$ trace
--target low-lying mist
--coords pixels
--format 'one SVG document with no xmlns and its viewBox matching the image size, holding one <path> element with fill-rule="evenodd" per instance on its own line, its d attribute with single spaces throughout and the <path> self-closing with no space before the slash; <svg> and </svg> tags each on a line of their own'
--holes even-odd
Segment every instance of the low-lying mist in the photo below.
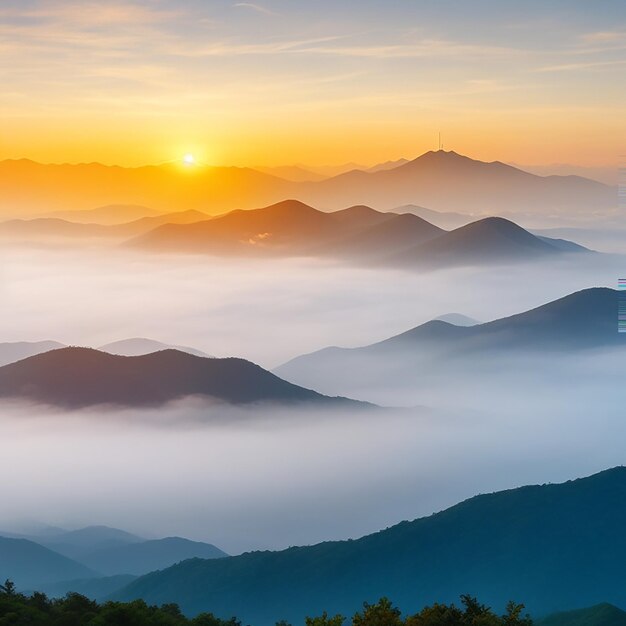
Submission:
<svg viewBox="0 0 626 626">
<path fill-rule="evenodd" d="M 389 406 L 411 406 L 419 408 L 354 413 L 270 408 L 229 409 L 186 400 L 159 410 L 96 410 L 62 413 L 38 406 L 4 403 L 0 405 L 0 474 L 3 478 L 0 530 L 17 530 L 35 522 L 71 527 L 99 524 L 120 527 L 147 537 L 179 535 L 211 542 L 230 553 L 354 537 L 439 510 L 473 494 L 538 482 L 566 480 L 624 462 L 623 355 L 617 352 L 578 357 L 545 357 L 496 368 L 486 366 L 414 385 L 383 379 L 354 393 Z M 192 346 L 218 356 L 242 355 L 268 368 L 327 345 L 359 346 L 383 339 L 445 313 L 458 312 L 485 321 L 526 310 L 579 289 L 597 285 L 614 286 L 625 265 L 619 257 L 567 258 L 551 264 L 422 273 L 356 268 L 303 259 L 253 262 L 194 257 L 150 256 L 98 250 L 14 249 L 0 254 L 0 341 L 54 339 L 65 343 L 97 346 L 111 341 L 136 336 Z"/>
<path fill-rule="evenodd" d="M 511 398 L 501 379 L 489 381 L 475 391 L 482 397 L 468 408 L 342 413 L 270 409 L 227 410 L 183 402 L 160 411 L 82 411 L 64 415 L 34 406 L 3 404 L 0 408 L 0 438 L 3 442 L 0 473 L 4 478 L 0 528 L 14 530 L 35 522 L 69 527 L 102 524 L 123 528 L 150 537 L 177 535 L 209 541 L 231 553 L 354 537 L 439 510 L 474 494 L 537 482 L 561 481 L 623 463 L 626 426 L 616 393 L 606 396 L 607 384 L 562 396 L 540 392 Z"/>
<path fill-rule="evenodd" d="M 615 286 L 618 277 L 626 273 L 626 263 L 621 256 L 566 256 L 546 264 L 533 264 L 494 268 L 468 268 L 424 273 L 386 269 L 364 269 L 309 259 L 239 260 L 209 257 L 132 254 L 121 251 L 18 248 L 5 248 L 0 254 L 0 341 L 53 339 L 67 344 L 96 346 L 130 337 L 146 337 L 177 345 L 189 345 L 216 356 L 242 356 L 270 369 L 295 356 L 333 344 L 348 347 L 369 344 L 406 330 L 442 314 L 458 312 L 483 321 L 514 314 L 588 286 Z"/>
</svg>

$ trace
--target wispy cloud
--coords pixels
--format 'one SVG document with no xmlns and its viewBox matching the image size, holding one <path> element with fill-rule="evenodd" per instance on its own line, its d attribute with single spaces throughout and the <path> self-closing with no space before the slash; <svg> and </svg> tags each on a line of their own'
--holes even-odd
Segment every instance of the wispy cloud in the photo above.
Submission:
<svg viewBox="0 0 626 626">
<path fill-rule="evenodd" d="M 582 35 L 582 40 L 588 43 L 607 43 L 622 42 L 626 41 L 626 31 L 599 31 L 597 32 L 586 33 Z"/>
<path fill-rule="evenodd" d="M 626 65 L 626 59 L 619 59 L 615 60 L 588 62 L 570 63 L 566 64 L 554 65 L 542 67 L 535 70 L 538 72 L 550 72 L 573 71 L 601 69 L 607 69 L 613 67 Z"/>
<path fill-rule="evenodd" d="M 481 45 L 438 39 L 424 39 L 414 43 L 353 46 L 311 46 L 303 48 L 298 48 L 297 52 L 328 55 L 360 57 L 385 58 L 468 57 L 498 57 L 524 54 L 523 50 L 513 48 Z"/>
<path fill-rule="evenodd" d="M 250 9 L 258 13 L 269 15 L 277 15 L 275 12 L 263 6 L 256 3 L 248 2 L 238 2 L 233 5 L 235 7 Z"/>
</svg>

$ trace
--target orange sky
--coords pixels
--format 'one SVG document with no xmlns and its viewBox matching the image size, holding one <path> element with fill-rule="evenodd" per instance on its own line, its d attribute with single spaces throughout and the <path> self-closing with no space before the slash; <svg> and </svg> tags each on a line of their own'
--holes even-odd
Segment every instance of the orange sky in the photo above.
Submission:
<svg viewBox="0 0 626 626">
<path fill-rule="evenodd" d="M 116 0 L 107 3 L 48 0 L 9 0 L 0 7 L 0 76 L 2 80 L 0 158 L 26 157 L 45 162 L 99 161 L 108 164 L 137 165 L 172 160 L 190 151 L 202 162 L 233 165 L 330 164 L 354 161 L 365 165 L 402 157 L 411 158 L 437 146 L 437 133 L 441 129 L 445 147 L 484 160 L 612 166 L 626 150 L 626 9 L 623 3 L 608 1 L 594 10 L 584 0 L 522 3 L 478 0 L 471 5 L 450 0 L 388 3 L 374 0 L 308 3 L 298 0 L 268 0 L 262 3 L 224 1 Z"/>
</svg>

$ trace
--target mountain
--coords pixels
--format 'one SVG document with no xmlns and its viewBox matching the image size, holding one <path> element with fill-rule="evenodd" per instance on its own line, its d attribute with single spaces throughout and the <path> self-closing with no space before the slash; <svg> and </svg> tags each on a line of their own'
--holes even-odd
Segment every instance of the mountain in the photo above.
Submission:
<svg viewBox="0 0 626 626">
<path fill-rule="evenodd" d="M 440 211 L 497 215 L 509 215 L 516 212 L 585 214 L 617 207 L 616 188 L 575 176 L 538 176 L 498 162 L 487 163 L 442 150 L 428 153 L 397 167 L 368 173 L 352 165 L 333 170 L 345 172 L 326 180 L 294 182 L 249 168 L 196 166 L 186 167 L 174 164 L 128 168 L 98 164 L 40 164 L 27 159 L 0 161 L 0 205 L 6 207 L 3 217 L 38 216 L 44 214 L 81 210 L 87 207 L 125 204 L 147 206 L 159 212 L 193 209 L 212 214 L 238 208 L 247 209 L 296 197 L 307 203 L 327 210 L 362 204 L 388 210 L 401 205 L 414 204 Z M 310 169 L 323 175 L 332 175 L 332 170 Z"/>
<path fill-rule="evenodd" d="M 607 601 L 622 604 L 626 601 L 626 574 L 623 565 L 626 554 L 626 536 L 623 531 L 626 514 L 626 468 L 618 467 L 589 477 L 560 484 L 537 485 L 477 496 L 434 515 L 397 525 L 357 540 L 331 542 L 273 552 L 255 552 L 217 560 L 194 559 L 138 579 L 113 596 L 121 601 L 141 598 L 150 604 L 177 602 L 188 615 L 209 609 L 219 616 L 236 615 L 246 623 L 267 626 L 279 618 L 301 624 L 306 615 L 318 615 L 324 610 L 349 616 L 365 601 L 374 602 L 382 596 L 390 597 L 408 614 L 434 602 L 455 602 L 462 593 L 472 594 L 499 611 L 510 598 L 522 598 L 529 612 L 535 615 Z"/>
<path fill-rule="evenodd" d="M 15 362 L 32 356 L 52 350 L 64 347 L 63 344 L 53 341 L 40 341 L 36 342 L 10 342 L 0 343 L 0 366 Z"/>
<path fill-rule="evenodd" d="M 591 180 L 574 176 L 536 176 L 500 162 L 483 162 L 449 151 L 438 150 L 426 153 L 408 163 L 392 169 L 374 172 L 353 171 L 316 183 L 301 183 L 298 195 L 303 201 L 326 207 L 365 203 L 378 208 L 389 210 L 402 205 L 415 204 L 439 211 L 448 212 L 506 215 L 517 212 L 551 213 L 586 214 L 593 210 L 610 209 L 617 206 L 616 188 Z"/>
<path fill-rule="evenodd" d="M 133 544 L 145 541 L 145 539 L 122 530 L 105 526 L 90 526 L 84 528 L 50 534 L 27 537 L 52 550 L 70 558 L 83 562 L 83 557 L 96 551 L 109 550 L 121 548 L 125 549 Z"/>
<path fill-rule="evenodd" d="M 292 195 L 299 183 L 294 183 L 247 168 L 202 166 L 186 167 L 176 164 L 127 168 L 96 163 L 72 164 L 43 164 L 25 159 L 0 161 L 0 205 L 7 208 L 2 212 L 5 217 L 37 216 L 42 214 L 81 210 L 91 206 L 124 205 L 138 205 L 162 213 L 193 209 L 204 212 L 215 213 L 237 208 L 247 208 L 270 203 Z"/>
<path fill-rule="evenodd" d="M 122 224 L 148 217 L 154 217 L 159 216 L 160 212 L 145 206 L 137 205 L 118 204 L 97 207 L 93 209 L 83 210 L 59 211 L 40 216 L 43 218 L 55 218 L 76 223 L 109 225 Z"/>
<path fill-rule="evenodd" d="M 394 169 L 402 165 L 408 164 L 410 160 L 403 158 L 396 160 L 392 160 L 380 163 L 366 169 L 365 171 L 372 173 L 374 172 L 383 171 Z"/>
<path fill-rule="evenodd" d="M 350 393 L 358 396 L 363 388 L 382 384 L 420 386 L 429 384 L 436 380 L 448 380 L 456 374 L 465 377 L 476 370 L 478 363 L 483 367 L 501 369 L 501 359 L 506 357 L 508 369 L 512 367 L 515 359 L 534 355 L 542 358 L 551 355 L 626 346 L 626 335 L 617 332 L 618 291 L 605 288 L 592 288 L 572 294 L 529 311 L 494 321 L 465 327 L 437 320 L 430 321 L 398 335 L 370 345 L 351 349 L 332 347 L 298 357 L 277 368 L 276 374 L 297 384 L 310 385 L 327 393 Z"/>
<path fill-rule="evenodd" d="M 98 238 L 122 240 L 145 233 L 163 224 L 189 224 L 210 219 L 210 215 L 194 210 L 190 210 L 145 217 L 126 223 L 107 225 L 92 223 L 73 222 L 65 219 L 51 218 L 15 219 L 0 223 L 0 237 L 8 238 L 12 241 L 38 241 L 50 239 L 87 239 Z"/>
<path fill-rule="evenodd" d="M 441 228 L 447 230 L 451 230 L 465 225 L 480 218 L 472 215 L 463 214 L 452 212 L 447 212 L 437 211 L 414 205 L 407 205 L 394 208 L 394 212 L 400 214 L 409 213 L 416 215 Z"/>
<path fill-rule="evenodd" d="M 20 589 L 29 588 L 36 588 L 40 585 L 75 578 L 88 578 L 95 577 L 96 573 L 83 565 L 34 542 L 24 539 L 19 539 L 0 537 L 0 580 L 11 579 Z"/>
<path fill-rule="evenodd" d="M 258 166 L 254 168 L 255 170 L 290 181 L 296 182 L 311 181 L 317 181 L 325 179 L 327 176 L 324 175 L 301 166 L 293 165 L 295 166 L 282 166 L 270 167 Z"/>
<path fill-rule="evenodd" d="M 70 593 L 78 593 L 96 601 L 102 601 L 112 594 L 120 590 L 136 579 L 136 576 L 128 575 L 115 575 L 113 576 L 70 580 L 66 580 L 44 584 L 40 584 L 32 591 L 39 591 L 45 593 L 52 598 L 61 598 Z"/>
<path fill-rule="evenodd" d="M 513 222 L 500 217 L 491 217 L 482 219 L 441 235 L 398 254 L 393 258 L 398 264 L 425 267 L 443 267 L 463 265 L 478 265 L 524 261 L 554 256 L 567 251 L 586 250 L 582 247 L 568 248 L 561 243 L 533 235 Z"/>
<path fill-rule="evenodd" d="M 535 620 L 535 626 L 626 626 L 626 612 L 613 605 L 607 603 L 603 603 L 590 607 L 576 610 L 557 613 L 540 620 Z"/>
<path fill-rule="evenodd" d="M 109 343 L 96 349 L 111 354 L 122 356 L 139 356 L 165 350 L 175 350 L 201 357 L 208 358 L 212 358 L 211 356 L 201 351 L 191 347 L 167 344 L 147 338 L 131 338 Z"/>
<path fill-rule="evenodd" d="M 167 350 L 137 357 L 124 357 L 86 348 L 63 348 L 35 356 L 0 368 L 0 397 L 25 400 L 70 409 L 99 405 L 156 407 L 175 400 L 191 396 L 197 396 L 232 404 L 246 404 L 262 402 L 287 403 L 308 403 L 317 405 L 364 406 L 360 403 L 341 398 L 330 398 L 289 383 L 248 361 L 237 358 L 203 358 L 174 350 Z"/>
<path fill-rule="evenodd" d="M 245 256 L 303 256 L 324 257 L 377 264 L 429 268 L 454 265 L 504 263 L 531 260 L 561 253 L 585 250 L 573 243 L 536 237 L 512 222 L 499 218 L 488 218 L 448 232 L 411 213 L 401 214 L 380 212 L 362 204 L 332 212 L 323 212 L 296 200 L 288 200 L 270 206 L 248 211 L 234 211 L 207 221 L 184 225 L 166 224 L 129 241 L 129 247 L 158 251 Z"/>
<path fill-rule="evenodd" d="M 345 241 L 368 232 L 392 220 L 400 220 L 401 216 L 379 212 L 365 206 L 356 206 L 330 213 L 321 211 L 296 200 L 287 200 L 265 207 L 248 211 L 236 210 L 208 221 L 185 225 L 165 225 L 131 241 L 130 246 L 139 248 L 170 251 L 201 252 L 216 254 L 253 255 L 317 255 L 322 251 L 326 254 L 343 254 Z M 417 223 L 421 220 L 416 217 L 412 217 Z"/>
<path fill-rule="evenodd" d="M 465 315 L 457 313 L 448 313 L 435 318 L 436 321 L 446 322 L 453 325 L 458 326 L 474 326 L 481 323 L 475 319 Z"/>
<path fill-rule="evenodd" d="M 120 574 L 141 575 L 153 571 L 162 569 L 187 559 L 194 558 L 213 559 L 229 556 L 212 544 L 191 541 L 180 537 L 169 537 L 162 539 L 146 541 L 124 546 L 104 548 L 82 557 L 81 561 L 91 568 L 108 576 Z"/>
</svg>

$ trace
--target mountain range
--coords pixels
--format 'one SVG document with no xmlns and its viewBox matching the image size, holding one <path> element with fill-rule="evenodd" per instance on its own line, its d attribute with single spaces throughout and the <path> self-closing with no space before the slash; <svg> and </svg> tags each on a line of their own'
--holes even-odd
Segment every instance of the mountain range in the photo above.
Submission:
<svg viewBox="0 0 626 626">
<path fill-rule="evenodd" d="M 0 223 L 0 237 L 13 242 L 45 241 L 50 239 L 73 240 L 105 239 L 121 241 L 145 233 L 163 224 L 188 224 L 210 219 L 209 215 L 193 210 L 141 217 L 133 221 L 114 224 L 107 224 L 78 222 L 52 217 L 44 217 L 29 219 L 15 219 Z"/>
<path fill-rule="evenodd" d="M 169 349 L 173 349 L 198 356 L 210 358 L 210 356 L 202 351 L 192 347 L 168 344 L 148 338 L 130 338 L 106 344 L 97 348 L 100 351 L 122 356 L 138 356 Z M 69 346 L 56 341 L 46 340 L 34 342 L 8 342 L 0 343 L 0 367 L 12 363 L 22 360 L 28 357 Z"/>
<path fill-rule="evenodd" d="M 80 210 L 95 206 L 127 204 L 152 207 L 161 212 L 170 212 L 186 208 L 214 214 L 238 208 L 252 208 L 261 204 L 271 204 L 290 197 L 296 197 L 327 210 L 366 203 L 387 211 L 401 205 L 415 204 L 437 210 L 486 215 L 505 215 L 516 211 L 584 213 L 617 207 L 617 189 L 588 179 L 572 176 L 536 176 L 500 162 L 481 162 L 452 152 L 440 151 L 426 153 L 408 162 L 374 171 L 353 170 L 322 180 L 295 182 L 249 168 L 196 166 L 185 168 L 176 164 L 130 168 L 102 165 L 98 163 L 46 165 L 24 159 L 0 161 L 0 203 L 7 208 L 5 218 Z"/>
<path fill-rule="evenodd" d="M 448 232 L 411 213 L 400 214 L 380 212 L 361 204 L 333 212 L 323 212 L 296 200 L 287 200 L 260 209 L 233 211 L 209 220 L 186 224 L 165 224 L 129 241 L 127 246 L 137 249 L 165 252 L 244 256 L 305 256 L 341 259 L 373 264 L 430 269 L 458 265 L 475 265 L 535 260 L 570 252 L 589 252 L 584 248 L 568 241 L 536 236 L 504 218 L 485 218 Z"/>
<path fill-rule="evenodd" d="M 118 356 L 87 348 L 61 348 L 33 356 L 0 368 L 0 397 L 34 402 L 69 409 L 100 405 L 146 407 L 155 407 L 173 401 L 193 396 L 224 403 L 242 405 L 256 403 L 302 404 L 356 408 L 368 405 L 343 398 L 331 398 L 287 382 L 251 362 L 236 358 L 204 358 L 174 350 L 167 350 L 135 357 Z"/>
<path fill-rule="evenodd" d="M 32 588 L 45 585 L 51 582 L 60 580 L 83 579 L 96 577 L 97 574 L 84 565 L 27 539 L 0 537 L 0 580 L 9 579 L 22 588 Z"/>
<path fill-rule="evenodd" d="M 522 598 L 533 617 L 607 601 L 622 606 L 626 601 L 626 576 L 623 565 L 626 554 L 626 536 L 622 530 L 626 515 L 626 468 L 619 467 L 567 483 L 531 486 L 477 496 L 434 515 L 406 522 L 356 540 L 330 542 L 275 552 L 253 552 L 234 557 L 212 560 L 192 559 L 175 566 L 138 578 L 113 596 L 121 601 L 141 598 L 150 604 L 177 602 L 188 615 L 209 610 L 220 616 L 237 615 L 245 622 L 265 626 L 281 619 L 300 624 L 306 615 L 318 615 L 323 610 L 350 616 L 365 601 L 373 602 L 386 595 L 409 613 L 434 602 L 454 602 L 463 593 L 474 595 L 498 610 L 511 598 Z"/>
<path fill-rule="evenodd" d="M 615 207 L 617 203 L 615 188 L 584 178 L 573 176 L 537 176 L 497 161 L 489 163 L 475 160 L 451 151 L 438 150 L 426 153 L 403 165 L 387 170 L 373 172 L 353 171 L 316 183 L 302 183 L 298 195 L 304 201 L 327 207 L 341 205 L 367 203 L 376 207 L 390 209 L 402 205 L 415 204 L 439 211 L 499 215 L 521 212 L 574 214 Z"/>
<path fill-rule="evenodd" d="M 222 558 L 228 555 L 214 545 L 176 537 L 148 540 L 119 529 L 102 526 L 92 526 L 72 531 L 61 530 L 24 536 L 0 532 L 0 579 L 12 579 L 21 589 L 37 589 L 57 596 L 72 591 L 81 592 L 91 597 L 103 597 L 124 586 L 137 576 L 168 567 L 190 558 Z"/>
<path fill-rule="evenodd" d="M 385 380 L 402 381 L 413 386 L 451 377 L 455 372 L 462 376 L 476 370 L 476 365 L 492 362 L 497 371 L 500 357 L 505 357 L 509 367 L 516 358 L 537 355 L 579 354 L 584 351 L 626 347 L 626 335 L 617 332 L 618 291 L 606 288 L 591 288 L 574 293 L 529 311 L 487 323 L 462 326 L 439 320 L 434 320 L 382 341 L 358 348 L 329 347 L 294 359 L 273 370 L 280 376 L 295 383 L 307 385 L 327 393 L 355 393 L 358 388 L 379 385 Z"/>
</svg>

